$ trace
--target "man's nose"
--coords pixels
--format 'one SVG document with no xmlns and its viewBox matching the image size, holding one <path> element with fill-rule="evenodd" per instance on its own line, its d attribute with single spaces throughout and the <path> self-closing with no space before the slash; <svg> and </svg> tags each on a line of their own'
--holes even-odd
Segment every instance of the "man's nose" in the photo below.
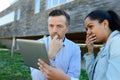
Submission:
<svg viewBox="0 0 120 80">
<path fill-rule="evenodd" d="M 54 27 L 53 30 L 53 32 L 57 32 L 58 31 L 57 27 Z"/>
</svg>

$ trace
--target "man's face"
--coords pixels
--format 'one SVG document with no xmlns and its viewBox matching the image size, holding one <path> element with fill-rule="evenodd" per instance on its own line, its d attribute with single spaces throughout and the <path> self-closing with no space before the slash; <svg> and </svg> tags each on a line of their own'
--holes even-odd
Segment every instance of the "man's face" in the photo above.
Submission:
<svg viewBox="0 0 120 80">
<path fill-rule="evenodd" d="M 65 16 L 61 15 L 62 16 L 50 16 L 48 19 L 48 27 L 49 33 L 52 39 L 55 35 L 57 35 L 59 39 L 63 39 L 64 38 L 66 33 L 68 32 L 69 28 L 70 27 L 66 24 L 66 20 Z"/>
</svg>

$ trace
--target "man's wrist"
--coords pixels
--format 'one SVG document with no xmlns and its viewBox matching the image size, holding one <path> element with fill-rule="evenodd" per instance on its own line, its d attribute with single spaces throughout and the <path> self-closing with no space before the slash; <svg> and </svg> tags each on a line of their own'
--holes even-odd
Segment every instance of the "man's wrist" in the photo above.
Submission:
<svg viewBox="0 0 120 80">
<path fill-rule="evenodd" d="M 93 54 L 93 51 L 88 51 L 88 53 L 89 55 Z"/>
<path fill-rule="evenodd" d="M 55 56 L 50 52 L 49 51 L 48 55 L 50 59 L 54 60 L 55 58 Z"/>
</svg>

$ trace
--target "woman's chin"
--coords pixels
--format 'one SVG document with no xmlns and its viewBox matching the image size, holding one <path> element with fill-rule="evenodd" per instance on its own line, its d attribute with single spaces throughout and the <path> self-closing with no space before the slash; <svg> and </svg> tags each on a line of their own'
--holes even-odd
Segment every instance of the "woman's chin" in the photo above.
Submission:
<svg viewBox="0 0 120 80">
<path fill-rule="evenodd" d="M 93 43 L 100 43 L 102 42 L 97 40 Z"/>
</svg>

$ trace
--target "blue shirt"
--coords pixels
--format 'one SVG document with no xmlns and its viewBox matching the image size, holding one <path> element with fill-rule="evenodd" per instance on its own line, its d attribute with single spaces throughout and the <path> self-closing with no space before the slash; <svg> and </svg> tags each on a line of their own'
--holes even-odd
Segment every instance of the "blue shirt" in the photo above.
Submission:
<svg viewBox="0 0 120 80">
<path fill-rule="evenodd" d="M 71 80 L 79 80 L 79 77 L 80 77 L 80 72 L 81 72 L 81 64 L 80 63 L 81 63 L 81 51 L 80 51 L 80 47 L 76 44 L 75 43 L 67 39 L 66 37 L 64 41 L 62 48 L 60 49 L 60 51 L 56 54 L 56 56 L 55 56 L 55 60 L 52 60 L 50 59 L 50 61 L 52 66 L 58 67 L 58 68 L 62 69 L 68 76 L 71 77 Z M 38 41 L 41 41 L 45 43 L 47 51 L 49 51 L 49 44 L 50 44 L 50 40 L 51 40 L 50 36 L 46 38 L 43 38 Z M 43 77 L 43 75 L 40 77 L 40 79 L 37 79 L 37 80 L 45 80 L 45 77 Z M 32 69 L 31 74 L 35 73 L 33 71 L 37 69 Z M 43 74 L 39 70 L 40 74 L 39 75 L 40 76 L 40 74 Z M 44 79 L 41 79 L 42 77 L 44 78 Z M 33 79 L 36 80 L 36 79 Z M 32 72 L 33 72 L 33 73 Z"/>
<path fill-rule="evenodd" d="M 94 59 L 94 55 L 92 53 L 91 55 L 85 54 L 84 57 L 86 61 L 86 70 L 88 74 L 89 78 L 89 80 L 119 80 L 120 78 L 120 32 L 116 30 L 112 32 L 109 37 L 106 43 L 106 44 L 103 45 L 100 50 L 96 58 L 97 59 Z"/>
</svg>

